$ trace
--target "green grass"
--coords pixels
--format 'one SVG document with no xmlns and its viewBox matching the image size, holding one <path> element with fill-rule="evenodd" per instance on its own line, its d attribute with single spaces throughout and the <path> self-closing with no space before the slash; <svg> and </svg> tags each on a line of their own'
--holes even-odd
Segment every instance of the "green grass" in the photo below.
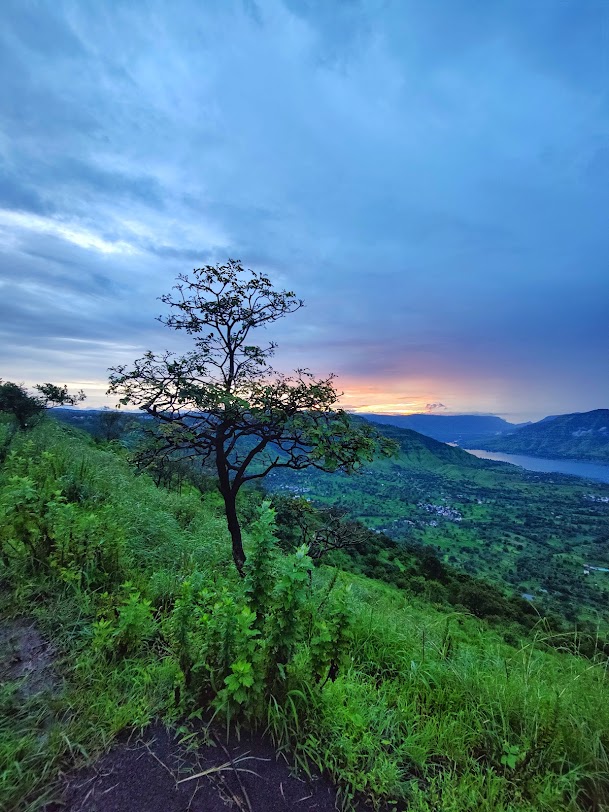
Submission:
<svg viewBox="0 0 609 812">
<path fill-rule="evenodd" d="M 295 760 L 327 770 L 338 784 L 346 807 L 355 796 L 419 812 L 601 810 L 609 803 L 609 710 L 606 660 L 578 657 L 566 650 L 549 650 L 545 640 L 554 634 L 540 622 L 527 637 L 520 629 L 517 645 L 507 645 L 503 628 L 490 628 L 468 614 L 436 606 L 381 582 L 322 566 L 304 581 L 303 606 L 320 606 L 344 593 L 350 620 L 337 679 L 317 684 L 309 678 L 310 644 L 300 645 L 283 682 L 265 695 L 262 713 L 252 716 Z M 219 707 L 208 676 L 187 679 L 176 636 L 177 601 L 188 578 L 231 612 L 245 604 L 243 585 L 233 572 L 227 533 L 217 497 L 186 488 L 179 494 L 156 488 L 148 478 L 135 476 L 121 451 L 99 448 L 82 435 L 47 422 L 29 434 L 14 436 L 0 472 L 3 556 L 1 616 L 32 616 L 43 634 L 55 641 L 62 682 L 53 695 L 43 693 L 24 701 L 15 684 L 4 685 L 0 697 L 0 809 L 35 811 L 54 793 L 59 772 L 90 760 L 109 746 L 120 731 L 143 727 L 159 715 L 170 723 L 201 707 L 205 713 Z M 197 610 L 188 645 L 208 645 L 197 624 L 216 633 L 207 613 Z M 45 566 L 33 565 L 28 549 L 43 550 L 50 538 L 50 554 Z M 32 493 L 24 488 L 26 477 L 36 485 Z M 254 550 L 254 536 L 247 534 L 247 549 Z"/>
</svg>

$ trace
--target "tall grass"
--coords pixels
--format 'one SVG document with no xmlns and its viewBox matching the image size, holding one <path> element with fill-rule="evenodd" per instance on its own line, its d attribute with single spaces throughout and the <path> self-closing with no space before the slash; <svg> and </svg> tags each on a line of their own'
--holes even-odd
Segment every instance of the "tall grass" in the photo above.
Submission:
<svg viewBox="0 0 609 812">
<path fill-rule="evenodd" d="M 33 614 L 44 633 L 54 637 L 60 656 L 56 667 L 64 680 L 62 689 L 24 701 L 13 684 L 2 689 L 0 729 L 0 808 L 35 810 L 48 798 L 59 771 L 96 756 L 122 730 L 147 725 L 156 715 L 171 721 L 201 706 L 211 712 L 228 683 L 192 679 L 184 652 L 203 643 L 196 624 L 210 621 L 207 606 L 216 601 L 232 640 L 216 639 L 213 657 L 229 657 L 241 634 L 253 653 L 252 620 L 239 609 L 248 596 L 232 568 L 225 524 L 216 497 L 185 488 L 181 495 L 157 488 L 146 476 L 135 476 L 121 452 L 99 449 L 78 433 L 47 422 L 30 433 L 13 436 L 0 473 L 0 508 L 3 512 L 2 614 Z M 514 647 L 470 615 L 440 610 L 379 582 L 321 567 L 305 580 L 306 600 L 291 600 L 302 617 L 342 590 L 350 622 L 339 669 L 318 680 L 312 678 L 313 647 L 324 639 L 304 634 L 281 679 L 264 696 L 264 711 L 248 715 L 305 768 L 313 763 L 336 779 L 345 808 L 357 797 L 419 812 L 601 810 L 609 804 L 609 716 L 607 663 L 547 649 L 542 627 Z M 18 533 L 47 534 L 48 566 L 28 560 L 29 548 Z M 176 626 L 180 604 L 189 593 L 202 595 L 191 624 L 181 632 Z M 90 582 L 81 577 L 78 555 L 90 563 Z M 35 494 L 15 487 L 29 477 Z M 106 546 L 113 555 L 88 554 Z M 248 690 L 241 709 L 247 718 Z M 255 548 L 256 534 L 246 542 Z"/>
</svg>

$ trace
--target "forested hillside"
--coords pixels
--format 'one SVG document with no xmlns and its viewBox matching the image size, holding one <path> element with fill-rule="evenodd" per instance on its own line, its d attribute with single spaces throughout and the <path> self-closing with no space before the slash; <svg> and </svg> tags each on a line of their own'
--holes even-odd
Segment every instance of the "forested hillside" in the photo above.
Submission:
<svg viewBox="0 0 609 812">
<path fill-rule="evenodd" d="M 0 808 L 39 811 L 71 791 L 85 804 L 101 774 L 99 769 L 81 791 L 76 767 L 92 762 L 112 745 L 117 736 L 144 730 L 157 718 L 180 733 L 184 754 L 203 747 L 212 730 L 226 730 L 225 721 L 261 731 L 290 758 L 332 777 L 339 790 L 339 803 L 414 810 L 514 810 L 601 809 L 609 797 L 607 670 L 602 651 L 579 654 L 578 637 L 553 630 L 545 624 L 494 619 L 492 626 L 458 607 L 437 605 L 409 588 L 409 568 L 403 564 L 401 587 L 310 560 L 304 547 L 290 553 L 289 526 L 267 506 L 260 491 L 243 491 L 239 506 L 248 557 L 245 579 L 236 576 L 220 498 L 182 481 L 178 492 L 155 486 L 147 475 L 135 475 L 121 445 L 101 443 L 46 419 L 31 432 L 16 432 L 6 419 L 2 424 L 0 487 L 2 616 L 2 647 L 16 646 L 18 617 L 28 621 L 47 644 L 43 671 L 16 672 L 16 652 L 3 658 Z M 199 780 L 203 791 L 216 768 L 197 778 L 186 755 L 174 777 L 191 778 L 194 804 Z M 402 562 L 380 546 L 378 556 L 388 573 Z M 122 789 L 110 780 L 105 804 Z M 350 556 L 351 570 L 366 563 Z"/>
<path fill-rule="evenodd" d="M 589 460 L 609 463 L 609 409 L 598 409 L 589 412 L 561 415 L 490 438 L 480 438 L 475 447 L 493 451 L 549 457 Z"/>
</svg>

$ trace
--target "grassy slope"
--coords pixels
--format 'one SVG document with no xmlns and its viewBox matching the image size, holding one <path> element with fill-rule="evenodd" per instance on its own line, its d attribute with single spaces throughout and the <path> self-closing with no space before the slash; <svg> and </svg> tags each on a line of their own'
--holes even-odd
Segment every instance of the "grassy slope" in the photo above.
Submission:
<svg viewBox="0 0 609 812">
<path fill-rule="evenodd" d="M 513 648 L 477 620 L 459 613 L 441 611 L 378 582 L 343 574 L 339 580 L 350 584 L 351 642 L 338 677 L 320 689 L 301 687 L 307 695 L 297 714 L 268 706 L 271 733 L 295 752 L 325 767 L 342 786 L 345 799 L 357 790 L 372 801 L 389 800 L 416 812 L 433 810 L 507 812 L 591 809 L 607 800 L 609 710 L 606 668 L 575 656 L 541 650 L 534 636 Z M 18 559 L 2 566 L 3 613 L 33 614 L 42 630 L 57 641 L 66 688 L 52 700 L 40 695 L 24 702 L 10 683 L 1 690 L 0 755 L 4 781 L 0 786 L 0 808 L 38 810 L 59 770 L 100 751 L 125 727 L 146 725 L 158 713 L 173 720 L 197 706 L 195 697 L 173 689 L 184 684 L 169 630 L 171 611 L 183 580 L 196 570 L 207 587 L 239 600 L 241 585 L 233 574 L 222 516 L 213 495 L 202 500 L 192 489 L 180 495 L 157 489 L 146 477 L 135 478 L 126 463 L 111 451 L 95 448 L 87 438 L 48 424 L 14 440 L 0 475 L 0 501 L 4 542 L 16 540 L 17 516 L 29 515 L 29 525 L 53 530 L 55 544 L 62 544 L 63 564 L 44 575 L 30 575 Z M 138 640 L 136 633 L 128 654 L 103 659 L 94 644 L 110 605 L 122 606 L 135 589 L 154 608 L 154 627 Z M 312 600 L 322 597 L 332 571 L 324 567 L 314 573 Z M 88 563 L 85 569 L 70 566 L 70 555 L 78 553 Z"/>
<path fill-rule="evenodd" d="M 556 416 L 553 420 L 542 421 L 493 438 L 483 438 L 474 446 L 489 450 L 554 458 L 582 459 L 609 464 L 609 409 L 598 409 L 590 412 Z"/>
<path fill-rule="evenodd" d="M 267 481 L 271 489 L 302 494 L 321 503 L 341 505 L 372 529 L 382 530 L 395 539 L 432 546 L 446 563 L 505 585 L 518 592 L 532 592 L 541 609 L 559 613 L 571 621 L 580 620 L 609 624 L 609 573 L 595 572 L 584 576 L 584 563 L 609 568 L 609 549 L 606 543 L 609 523 L 609 503 L 590 500 L 609 496 L 609 485 L 556 475 L 527 472 L 510 465 L 478 459 L 458 448 L 448 446 L 408 430 L 383 425 L 382 431 L 400 443 L 399 458 L 375 462 L 356 476 L 328 475 L 313 471 L 272 473 Z M 457 513 L 441 516 L 444 507 Z"/>
</svg>

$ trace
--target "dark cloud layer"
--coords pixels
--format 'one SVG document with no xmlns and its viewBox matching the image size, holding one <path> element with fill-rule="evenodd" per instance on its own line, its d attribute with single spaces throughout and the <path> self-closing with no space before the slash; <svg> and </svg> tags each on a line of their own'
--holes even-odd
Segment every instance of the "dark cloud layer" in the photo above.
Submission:
<svg viewBox="0 0 609 812">
<path fill-rule="evenodd" d="M 609 5 L 602 0 L 515 0 L 509 3 L 474 0 L 402 0 L 198 2 L 194 0 L 90 3 L 67 0 L 5 0 L 0 9 L 0 376 L 22 380 L 58 379 L 85 382 L 96 397 L 103 393 L 106 367 L 175 342 L 154 319 L 160 308 L 156 298 L 170 287 L 177 272 L 235 255 L 303 295 L 308 307 L 277 328 L 280 365 L 304 364 L 319 371 L 338 371 L 350 406 L 492 411 L 525 417 L 608 405 L 606 361 L 609 350 L 609 231 Z"/>
</svg>

